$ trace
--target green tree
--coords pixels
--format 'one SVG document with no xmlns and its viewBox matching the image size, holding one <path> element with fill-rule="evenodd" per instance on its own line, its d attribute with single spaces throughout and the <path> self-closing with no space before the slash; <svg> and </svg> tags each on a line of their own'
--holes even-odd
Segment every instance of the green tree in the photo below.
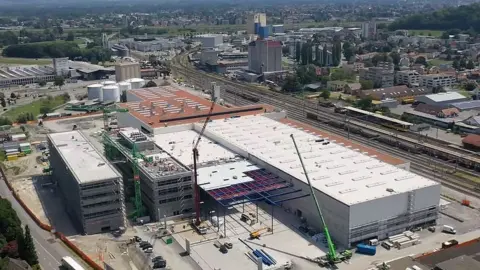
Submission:
<svg viewBox="0 0 480 270">
<path fill-rule="evenodd" d="M 466 65 L 466 68 L 469 69 L 474 69 L 475 67 L 475 65 L 473 61 L 471 60 L 469 60 Z"/>
<path fill-rule="evenodd" d="M 371 96 L 367 96 L 357 101 L 356 104 L 357 107 L 363 110 L 370 110 L 372 108 L 372 104 L 373 100 Z"/>
<path fill-rule="evenodd" d="M 288 75 L 285 79 L 284 83 L 282 87 L 282 90 L 286 92 L 296 92 L 300 90 L 301 89 L 301 85 L 298 80 L 296 75 Z"/>
<path fill-rule="evenodd" d="M 73 32 L 71 31 L 69 32 L 68 33 L 66 39 L 66 41 L 74 41 L 75 37 Z"/>
<path fill-rule="evenodd" d="M 455 59 L 452 64 L 452 67 L 456 69 L 456 70 L 460 69 L 460 64 L 458 60 L 456 59 Z"/>
<path fill-rule="evenodd" d="M 460 68 L 466 68 L 467 63 L 465 58 L 461 58 L 459 62 Z"/>
<path fill-rule="evenodd" d="M 343 54 L 346 60 L 349 61 L 355 54 L 355 50 L 349 42 L 345 42 L 343 45 Z"/>
<path fill-rule="evenodd" d="M 373 89 L 374 85 L 373 81 L 369 80 L 360 80 L 361 88 L 362 90 L 366 90 Z"/>
<path fill-rule="evenodd" d="M 48 84 L 44 81 L 40 81 L 39 83 L 38 81 L 38 85 L 41 87 L 47 86 L 45 85 Z"/>
<path fill-rule="evenodd" d="M 321 96 L 324 100 L 328 100 L 330 98 L 331 92 L 328 90 L 326 89 L 322 91 L 320 95 L 320 98 Z"/>
<path fill-rule="evenodd" d="M 0 101 L 1 106 L 4 108 L 6 107 L 6 102 L 4 98 L 1 98 Z"/>
<path fill-rule="evenodd" d="M 398 66 L 401 59 L 400 54 L 397 52 L 391 52 L 389 55 L 389 56 L 392 60 L 393 64 L 396 66 Z"/>
<path fill-rule="evenodd" d="M 20 258 L 21 258 L 26 261 L 30 266 L 38 264 L 38 257 L 35 248 L 32 236 L 31 236 L 29 227 L 26 224 L 25 228 L 25 232 L 24 236 L 20 235 L 19 236 L 22 241 L 22 245 L 21 249 L 19 243 L 19 252 Z"/>
<path fill-rule="evenodd" d="M 296 42 L 295 47 L 295 59 L 297 63 L 299 63 L 301 59 L 301 44 L 300 42 Z"/>
<path fill-rule="evenodd" d="M 469 82 L 464 85 L 465 90 L 469 91 L 473 91 L 476 87 L 476 84 L 472 82 Z"/>
<path fill-rule="evenodd" d="M 428 64 L 425 57 L 421 56 L 417 57 L 415 60 L 415 64 L 420 64 L 426 66 L 428 66 Z"/>
<path fill-rule="evenodd" d="M 54 85 L 59 87 L 60 91 L 65 82 L 65 79 L 61 76 L 56 76 L 54 79 Z"/>
</svg>

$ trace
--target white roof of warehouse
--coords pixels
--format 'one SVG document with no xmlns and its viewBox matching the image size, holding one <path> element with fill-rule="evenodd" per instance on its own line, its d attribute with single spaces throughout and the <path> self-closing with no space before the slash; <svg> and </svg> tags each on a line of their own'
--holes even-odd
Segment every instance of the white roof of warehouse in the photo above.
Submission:
<svg viewBox="0 0 480 270">
<path fill-rule="evenodd" d="M 435 102 L 442 102 L 461 99 L 466 99 L 466 97 L 457 92 L 445 92 L 447 93 L 442 93 L 426 95 L 425 97 L 430 99 Z"/>
<path fill-rule="evenodd" d="M 198 137 L 199 133 L 193 130 L 180 131 L 180 132 L 160 134 L 154 136 L 155 144 L 170 154 L 186 166 L 189 166 L 193 164 L 192 148 Z M 211 165 L 235 160 L 236 154 L 223 147 L 220 145 L 213 142 L 204 136 L 201 140 L 197 148 L 199 153 L 198 164 L 211 163 Z"/>
<path fill-rule="evenodd" d="M 58 150 L 62 158 L 78 181 L 81 184 L 103 180 L 116 178 L 121 176 L 99 152 L 94 147 L 86 138 L 83 134 L 78 131 L 68 131 L 70 132 L 54 133 L 48 135 L 54 145 Z"/>
<path fill-rule="evenodd" d="M 365 154 L 332 141 L 326 145 L 321 142 L 316 142 L 320 137 L 301 130 L 262 116 L 241 116 L 243 117 L 224 120 L 216 120 L 208 124 L 205 135 L 213 134 L 221 137 L 226 141 L 271 165 L 300 180 L 307 183 L 304 173 L 294 147 L 290 134 L 294 134 L 297 143 L 313 186 L 320 191 L 348 205 L 355 204 L 398 193 L 408 192 L 420 188 L 439 184 L 438 183 L 381 161 Z M 393 189 L 393 193 L 386 190 Z"/>
</svg>

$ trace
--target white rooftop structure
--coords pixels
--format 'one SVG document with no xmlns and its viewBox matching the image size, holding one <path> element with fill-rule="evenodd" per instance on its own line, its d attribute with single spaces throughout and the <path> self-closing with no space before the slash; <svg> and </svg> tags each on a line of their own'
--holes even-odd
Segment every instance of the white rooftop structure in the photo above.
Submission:
<svg viewBox="0 0 480 270">
<path fill-rule="evenodd" d="M 186 166 L 191 166 L 193 163 L 192 148 L 198 137 L 199 133 L 192 130 L 185 130 L 180 132 L 160 134 L 154 136 L 154 140 L 156 145 L 165 151 L 168 152 L 179 161 Z M 238 160 L 237 155 L 220 145 L 210 140 L 204 136 L 201 140 L 197 149 L 199 153 L 198 162 L 199 165 L 204 164 L 210 164 L 212 165 Z"/>
<path fill-rule="evenodd" d="M 459 100 L 463 100 L 467 98 L 461 94 L 457 92 L 444 92 L 446 93 L 441 93 L 426 95 L 425 97 L 435 102 L 441 102 Z"/>
<path fill-rule="evenodd" d="M 254 181 L 255 180 L 245 174 L 245 172 L 252 171 L 260 169 L 260 168 L 245 160 L 213 166 L 200 168 L 196 171 L 198 175 L 197 180 L 200 186 L 206 191 L 226 187 L 233 185 Z"/>
<path fill-rule="evenodd" d="M 205 135 L 211 138 L 221 138 L 244 155 L 252 155 L 265 162 L 306 183 L 307 181 L 294 147 L 290 134 L 294 135 L 314 188 L 348 205 L 355 204 L 431 186 L 438 185 L 436 182 L 383 162 L 356 149 L 352 149 L 334 141 L 321 137 L 262 116 L 246 116 L 238 118 L 212 121 L 207 127 Z M 218 151 L 212 150 L 208 151 L 213 156 Z M 180 137 L 176 134 L 169 137 Z M 221 151 L 220 156 L 225 155 Z"/>
<path fill-rule="evenodd" d="M 96 149 L 81 132 L 77 131 L 68 131 L 70 132 L 54 133 L 48 135 L 51 139 L 53 145 L 57 148 L 59 153 L 77 180 L 79 184 L 83 184 L 102 180 L 121 177 L 121 175 L 111 165 Z"/>
</svg>

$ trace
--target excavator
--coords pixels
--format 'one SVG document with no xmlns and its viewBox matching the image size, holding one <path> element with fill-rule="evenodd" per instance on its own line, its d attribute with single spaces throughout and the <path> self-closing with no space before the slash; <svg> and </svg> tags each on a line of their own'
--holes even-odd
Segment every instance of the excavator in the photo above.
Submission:
<svg viewBox="0 0 480 270">
<path fill-rule="evenodd" d="M 309 177 L 302 158 L 294 137 L 292 133 L 290 136 L 291 137 L 298 156 L 306 178 L 310 189 L 311 194 L 315 204 L 317 211 L 322 223 L 325 237 L 326 237 L 328 248 L 328 253 L 317 262 L 323 267 L 332 266 L 343 261 L 349 260 L 352 256 L 352 252 L 350 250 L 346 250 L 337 254 L 335 246 L 332 240 L 326 223 L 320 207 L 314 191 Z"/>
</svg>

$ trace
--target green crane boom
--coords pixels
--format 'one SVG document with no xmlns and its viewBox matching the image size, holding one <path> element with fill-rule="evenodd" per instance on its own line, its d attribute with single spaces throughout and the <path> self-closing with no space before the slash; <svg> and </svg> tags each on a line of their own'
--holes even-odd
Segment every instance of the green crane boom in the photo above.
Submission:
<svg viewBox="0 0 480 270">
<path fill-rule="evenodd" d="M 302 158 L 297 146 L 297 145 L 294 137 L 292 133 L 290 136 L 291 137 L 298 156 L 300 160 L 301 164 L 302 167 L 310 189 L 311 194 L 313 199 L 319 215 L 321 219 L 324 231 L 325 236 L 327 240 L 328 248 L 327 260 L 331 263 L 336 263 L 340 260 L 338 254 L 337 256 L 336 250 L 330 235 L 320 207 L 314 191 Z"/>
<path fill-rule="evenodd" d="M 138 159 L 146 160 L 145 156 L 139 153 L 137 147 L 134 142 L 132 145 L 132 151 L 131 153 L 132 157 L 133 171 L 134 185 L 135 195 L 134 200 L 135 212 L 133 215 L 134 218 L 138 218 L 144 216 L 145 212 L 142 204 L 141 195 L 140 180 L 138 164 Z M 104 144 L 111 144 L 110 148 L 111 147 L 116 144 L 108 135 L 106 132 L 109 130 L 108 125 L 109 114 L 113 112 L 128 112 L 129 110 L 125 108 L 103 108 L 104 132 L 105 130 L 104 139 Z M 108 146 L 106 149 L 110 149 Z M 107 157 L 109 154 L 107 151 Z"/>
</svg>

